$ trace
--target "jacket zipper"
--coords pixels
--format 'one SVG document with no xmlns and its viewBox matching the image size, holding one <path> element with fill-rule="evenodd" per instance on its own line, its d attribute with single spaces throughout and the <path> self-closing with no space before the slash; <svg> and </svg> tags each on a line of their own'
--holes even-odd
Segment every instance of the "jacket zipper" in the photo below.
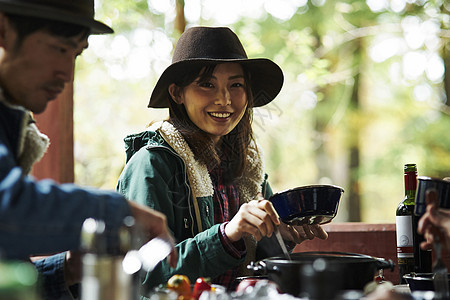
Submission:
<svg viewBox="0 0 450 300">
<path fill-rule="evenodd" d="M 163 151 L 167 151 L 169 152 L 180 159 L 183 163 L 182 164 L 184 176 L 184 181 L 186 188 L 187 186 L 188 194 L 188 198 L 190 202 L 191 200 L 191 189 L 188 183 L 187 177 L 186 166 L 184 161 L 180 155 L 179 155 L 174 151 L 167 147 L 163 146 L 146 145 L 147 149 L 149 148 L 158 149 L 162 149 Z M 193 205 L 193 203 L 189 203 L 188 207 L 191 220 L 191 232 L 193 237 L 195 236 L 194 227 L 195 221 L 192 213 L 191 204 Z M 185 229 L 189 227 L 187 223 L 188 219 L 184 218 L 185 225 Z"/>
</svg>

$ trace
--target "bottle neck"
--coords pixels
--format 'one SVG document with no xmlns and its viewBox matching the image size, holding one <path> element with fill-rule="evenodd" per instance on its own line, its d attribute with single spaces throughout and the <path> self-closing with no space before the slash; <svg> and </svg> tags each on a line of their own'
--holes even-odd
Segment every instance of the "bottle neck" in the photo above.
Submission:
<svg viewBox="0 0 450 300">
<path fill-rule="evenodd" d="M 417 172 L 415 171 L 409 171 L 404 173 L 405 189 L 405 200 L 407 200 L 408 204 L 414 204 L 415 202 L 415 196 L 417 184 Z"/>
</svg>

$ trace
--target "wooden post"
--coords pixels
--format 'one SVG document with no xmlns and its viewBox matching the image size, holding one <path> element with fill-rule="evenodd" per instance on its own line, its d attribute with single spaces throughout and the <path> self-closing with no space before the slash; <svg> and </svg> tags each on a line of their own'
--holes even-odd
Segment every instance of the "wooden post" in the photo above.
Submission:
<svg viewBox="0 0 450 300">
<path fill-rule="evenodd" d="M 178 31 L 179 34 L 182 34 L 184 32 L 186 25 L 185 15 L 184 12 L 185 4 L 184 0 L 177 0 L 176 3 L 176 15 L 174 23 L 176 31 Z"/>
<path fill-rule="evenodd" d="M 64 91 L 53 101 L 49 103 L 46 110 L 42 113 L 34 116 L 38 127 L 42 133 L 46 134 L 50 139 L 50 146 L 43 158 L 33 167 L 31 174 L 38 179 L 50 178 L 60 183 L 74 182 L 74 179 L 73 122 L 73 84 L 71 83 L 66 85 Z"/>
</svg>

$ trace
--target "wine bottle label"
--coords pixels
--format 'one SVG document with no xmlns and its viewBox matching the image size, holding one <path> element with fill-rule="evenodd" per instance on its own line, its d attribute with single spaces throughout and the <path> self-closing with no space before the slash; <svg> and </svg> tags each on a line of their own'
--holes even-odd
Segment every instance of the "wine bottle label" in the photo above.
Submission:
<svg viewBox="0 0 450 300">
<path fill-rule="evenodd" d="M 397 252 L 398 258 L 410 258 L 414 257 L 413 240 L 412 220 L 412 216 L 396 216 Z"/>
</svg>

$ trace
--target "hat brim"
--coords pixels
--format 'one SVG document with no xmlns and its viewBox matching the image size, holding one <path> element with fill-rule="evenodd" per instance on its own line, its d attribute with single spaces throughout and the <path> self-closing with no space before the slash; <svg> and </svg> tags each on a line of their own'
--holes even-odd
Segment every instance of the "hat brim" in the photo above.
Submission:
<svg viewBox="0 0 450 300">
<path fill-rule="evenodd" d="M 148 107 L 155 108 L 167 108 L 169 103 L 168 92 L 168 87 L 179 75 L 187 65 L 198 63 L 213 64 L 217 64 L 229 62 L 240 63 L 250 74 L 250 83 L 252 87 L 252 91 L 254 100 L 254 107 L 259 107 L 267 104 L 273 100 L 278 94 L 282 87 L 284 79 L 283 73 L 280 67 L 269 59 L 262 58 L 248 59 L 205 59 L 196 59 L 186 60 L 174 63 L 167 68 L 160 77 L 151 95 Z"/>
<path fill-rule="evenodd" d="M 109 34 L 114 32 L 112 28 L 100 22 L 88 17 L 75 14 L 67 13 L 69 12 L 60 9 L 47 7 L 43 7 L 39 5 L 16 3 L 0 3 L 0 11 L 3 12 L 13 14 L 57 21 L 84 26 L 91 29 L 91 34 Z"/>
</svg>

